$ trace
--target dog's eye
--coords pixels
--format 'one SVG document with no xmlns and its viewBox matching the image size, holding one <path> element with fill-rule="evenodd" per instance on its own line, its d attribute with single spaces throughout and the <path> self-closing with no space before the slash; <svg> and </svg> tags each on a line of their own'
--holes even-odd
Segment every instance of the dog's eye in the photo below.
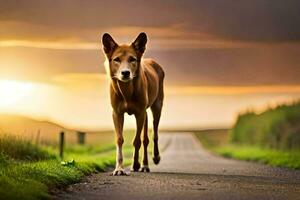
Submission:
<svg viewBox="0 0 300 200">
<path fill-rule="evenodd" d="M 112 60 L 115 62 L 120 63 L 121 61 L 122 60 L 118 57 L 117 57 Z"/>
<path fill-rule="evenodd" d="M 136 62 L 137 61 L 136 58 L 135 58 L 131 56 L 130 58 L 129 56 L 129 62 Z"/>
</svg>

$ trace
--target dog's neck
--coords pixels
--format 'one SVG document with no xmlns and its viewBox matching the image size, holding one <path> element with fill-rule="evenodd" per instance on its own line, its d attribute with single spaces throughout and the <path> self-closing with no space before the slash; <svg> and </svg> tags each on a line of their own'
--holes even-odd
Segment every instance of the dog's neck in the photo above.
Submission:
<svg viewBox="0 0 300 200">
<path fill-rule="evenodd" d="M 133 80 L 132 80 L 128 82 L 123 82 L 118 80 L 116 81 L 117 89 L 117 93 L 122 97 L 125 102 L 129 102 L 132 97 L 134 93 L 134 85 Z"/>
</svg>

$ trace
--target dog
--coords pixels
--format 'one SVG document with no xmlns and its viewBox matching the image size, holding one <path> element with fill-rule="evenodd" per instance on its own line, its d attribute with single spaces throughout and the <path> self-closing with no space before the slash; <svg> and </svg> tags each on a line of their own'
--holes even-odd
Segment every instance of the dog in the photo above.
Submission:
<svg viewBox="0 0 300 200">
<path fill-rule="evenodd" d="M 143 31 L 131 44 L 126 44 L 118 45 L 108 33 L 103 34 L 102 38 L 103 48 L 106 58 L 106 64 L 107 72 L 110 77 L 110 98 L 113 111 L 112 115 L 116 134 L 116 167 L 112 174 L 115 175 L 126 175 L 123 166 L 123 161 L 122 146 L 124 141 L 123 136 L 123 132 L 124 114 L 134 115 L 136 119 L 136 131 L 133 143 L 135 149 L 133 157 L 132 171 L 150 172 L 148 161 L 147 147 L 149 143 L 148 132 L 148 119 L 146 110 L 150 108 L 153 115 L 153 130 L 154 134 L 153 139 L 154 143 L 153 156 L 153 162 L 157 165 L 160 161 L 160 157 L 158 145 L 158 128 L 162 110 L 164 97 L 164 89 L 163 85 L 165 73 L 160 65 L 151 59 L 142 59 L 146 48 L 147 36 Z M 143 143 L 144 150 L 142 168 L 140 164 L 139 159 L 139 150 L 141 146 L 141 143 Z M 142 141 L 141 138 L 141 133 L 143 129 Z"/>
</svg>

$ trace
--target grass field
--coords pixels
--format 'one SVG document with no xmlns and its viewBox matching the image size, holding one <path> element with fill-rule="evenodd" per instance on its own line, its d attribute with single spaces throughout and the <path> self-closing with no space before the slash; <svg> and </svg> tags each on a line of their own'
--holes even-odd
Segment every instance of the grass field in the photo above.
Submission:
<svg viewBox="0 0 300 200">
<path fill-rule="evenodd" d="M 101 136 L 102 140 L 99 144 L 79 145 L 66 145 L 64 161 L 62 162 L 57 156 L 58 149 L 54 146 L 37 146 L 23 139 L 11 136 L 1 136 L 0 141 L 0 193 L 1 199 L 46 199 L 50 198 L 49 191 L 54 188 L 61 187 L 77 182 L 85 175 L 95 172 L 104 170 L 109 166 L 113 166 L 115 163 L 115 150 L 114 146 L 113 133 Z M 128 165 L 131 161 L 129 160 L 132 149 L 131 143 L 133 135 L 131 131 L 125 134 L 125 142 L 124 146 L 125 164 Z"/>
<path fill-rule="evenodd" d="M 220 155 L 227 157 L 244 160 L 255 161 L 275 166 L 287 167 L 295 169 L 300 169 L 300 101 L 285 105 L 280 105 L 274 108 L 270 108 L 261 113 L 257 114 L 253 112 L 244 113 L 239 115 L 236 122 L 233 126 L 231 130 L 224 130 L 204 131 L 195 133 L 205 147 Z"/>
<path fill-rule="evenodd" d="M 300 150 L 300 101 L 288 104 L 280 105 L 274 108 L 267 108 L 264 112 L 260 113 L 251 112 L 243 113 L 239 115 L 236 122 L 231 130 L 230 139 L 232 143 L 237 144 L 247 145 L 254 146 L 266 147 L 278 150 Z"/>
<path fill-rule="evenodd" d="M 266 148 L 251 146 L 229 145 L 218 148 L 214 151 L 225 157 L 227 157 L 241 160 L 254 161 L 274 166 L 286 167 L 294 169 L 300 169 L 300 151 L 293 151 L 277 150 Z"/>
<path fill-rule="evenodd" d="M 230 142 L 230 130 L 209 130 L 203 131 L 195 132 L 195 134 L 205 148 L 211 151 L 216 154 L 223 155 L 221 156 L 242 160 L 253 161 L 262 163 L 274 166 L 286 167 L 294 169 L 300 169 L 300 150 L 278 150 L 259 146 L 247 145 L 234 144 Z"/>
</svg>

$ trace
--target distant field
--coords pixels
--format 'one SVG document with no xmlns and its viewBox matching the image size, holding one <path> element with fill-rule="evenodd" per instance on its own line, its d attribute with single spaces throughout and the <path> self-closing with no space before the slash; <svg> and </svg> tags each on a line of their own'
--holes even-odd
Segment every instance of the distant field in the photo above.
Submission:
<svg viewBox="0 0 300 200">
<path fill-rule="evenodd" d="M 23 139 L 27 139 L 31 141 L 36 144 L 41 144 L 52 145 L 57 146 L 59 138 L 59 133 L 63 131 L 65 134 L 66 144 L 77 144 L 77 131 L 75 130 L 69 129 L 54 123 L 45 121 L 41 121 L 21 116 L 5 114 L 0 114 L 0 135 L 11 135 L 19 137 Z M 114 133 L 111 131 L 103 131 L 101 132 L 87 132 L 86 139 L 86 144 L 99 144 L 99 145 L 114 141 Z"/>
<path fill-rule="evenodd" d="M 229 140 L 229 130 L 227 129 L 218 129 L 214 130 L 206 130 L 195 132 L 195 136 L 200 140 L 203 146 L 209 149 L 222 146 L 227 145 Z"/>
<path fill-rule="evenodd" d="M 0 138 L 6 135 L 13 136 L 23 139 L 31 141 L 31 143 L 39 145 L 53 146 L 56 147 L 59 143 L 59 133 L 63 131 L 65 134 L 65 145 L 70 147 L 78 144 L 78 138 L 76 130 L 68 129 L 54 123 L 45 121 L 41 121 L 21 116 L 5 114 L 0 114 Z M 115 135 L 114 131 L 99 131 L 95 132 L 86 132 L 85 145 L 91 146 L 101 146 L 110 144 L 113 145 L 115 144 Z M 125 144 L 131 144 L 133 137 L 132 130 L 124 130 L 124 134 Z"/>
<path fill-rule="evenodd" d="M 76 142 L 76 135 L 74 130 L 69 130 L 57 124 L 49 122 L 33 119 L 26 117 L 16 115 L 4 114 L 0 114 L 0 135 L 11 135 L 16 136 L 20 138 L 29 140 L 36 144 L 58 145 L 59 132 L 63 131 L 66 132 L 66 138 L 69 143 L 73 143 Z"/>
</svg>

